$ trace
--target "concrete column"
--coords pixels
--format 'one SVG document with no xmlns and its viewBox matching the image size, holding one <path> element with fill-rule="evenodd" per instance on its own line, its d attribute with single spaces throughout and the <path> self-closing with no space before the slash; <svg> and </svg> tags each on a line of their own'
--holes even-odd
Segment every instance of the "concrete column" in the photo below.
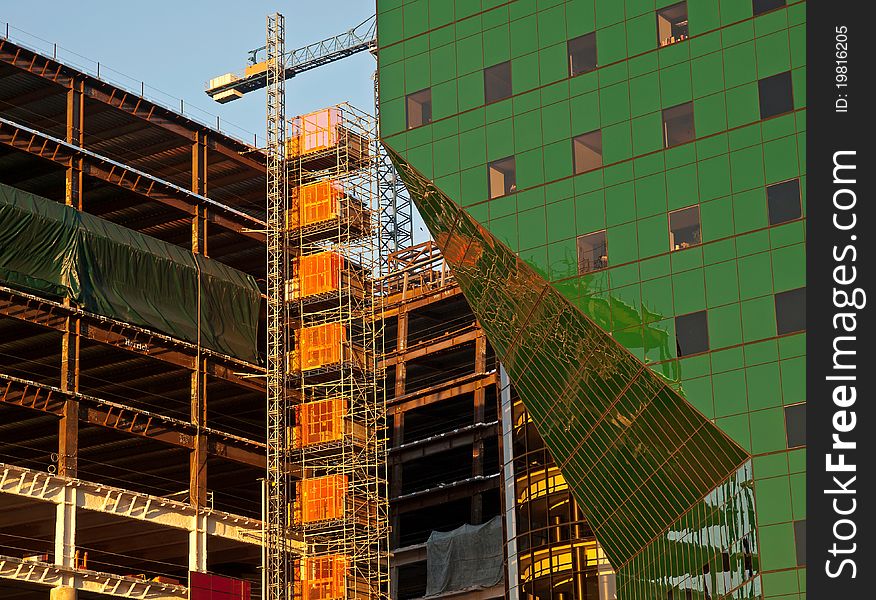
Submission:
<svg viewBox="0 0 876 600">
<path fill-rule="evenodd" d="M 73 570 L 76 566 L 75 561 L 77 502 L 77 488 L 73 486 L 64 486 L 63 499 L 56 507 L 56 515 L 54 545 L 54 564 Z M 63 587 L 74 587 L 73 575 L 63 575 Z"/>
<path fill-rule="evenodd" d="M 77 589 L 70 587 L 58 587 L 50 590 L 50 600 L 77 600 Z"/>
<path fill-rule="evenodd" d="M 190 504 L 198 510 L 193 518 L 192 527 L 189 533 L 189 570 L 203 572 L 207 569 L 207 546 L 206 517 L 202 512 L 207 506 L 207 437 L 202 433 L 206 425 L 207 412 L 206 407 L 206 359 L 200 358 L 191 377 L 191 421 L 198 428 L 193 441 L 194 446 L 190 453 L 190 477 L 189 496 Z"/>
<path fill-rule="evenodd" d="M 188 566 L 190 571 L 202 572 L 206 572 L 207 568 L 207 550 L 206 515 L 200 511 L 193 517 L 192 528 L 189 533 L 189 547 Z"/>
</svg>

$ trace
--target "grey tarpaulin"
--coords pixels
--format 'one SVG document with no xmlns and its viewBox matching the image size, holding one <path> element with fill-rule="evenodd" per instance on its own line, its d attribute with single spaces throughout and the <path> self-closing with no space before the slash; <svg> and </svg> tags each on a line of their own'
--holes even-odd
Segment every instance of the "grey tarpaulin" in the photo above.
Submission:
<svg viewBox="0 0 876 600">
<path fill-rule="evenodd" d="M 179 247 L 128 229 L 97 217 L 0 183 L 0 283 L 29 292 L 53 298 L 65 298 L 87 311 L 133 324 L 154 329 L 193 343 L 199 341 L 206 348 L 253 362 L 258 361 L 257 340 L 260 293 L 254 278 L 232 268 Z"/>
<path fill-rule="evenodd" d="M 482 525 L 471 525 L 467 524 L 448 532 L 432 532 L 427 541 L 427 596 L 472 588 L 489 588 L 502 582 L 504 578 L 503 559 L 503 534 L 501 517 L 497 516 Z"/>
</svg>

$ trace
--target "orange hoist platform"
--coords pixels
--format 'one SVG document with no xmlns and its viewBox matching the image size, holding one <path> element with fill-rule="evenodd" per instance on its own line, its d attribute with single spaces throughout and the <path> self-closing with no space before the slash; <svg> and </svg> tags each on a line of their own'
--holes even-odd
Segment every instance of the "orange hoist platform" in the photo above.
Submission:
<svg viewBox="0 0 876 600">
<path fill-rule="evenodd" d="M 287 211 L 287 229 L 291 231 L 304 227 L 338 218 L 341 211 L 341 201 L 344 195 L 344 190 L 338 182 L 331 180 L 324 180 L 298 187 L 293 190 L 290 204 L 291 208 Z"/>
</svg>

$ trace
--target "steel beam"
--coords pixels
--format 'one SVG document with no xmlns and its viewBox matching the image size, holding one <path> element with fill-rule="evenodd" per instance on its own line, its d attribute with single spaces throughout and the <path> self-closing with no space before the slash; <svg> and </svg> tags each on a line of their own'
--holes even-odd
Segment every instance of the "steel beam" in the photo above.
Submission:
<svg viewBox="0 0 876 600">
<path fill-rule="evenodd" d="M 430 437 L 426 439 L 402 445 L 396 445 L 393 438 L 393 447 L 389 453 L 389 465 L 394 466 L 399 466 L 409 461 L 430 456 L 460 447 L 464 447 L 478 443 L 483 444 L 483 440 L 494 437 L 498 435 L 498 422 L 486 423 L 480 422 L 473 425 Z"/>
<path fill-rule="evenodd" d="M 164 205 L 171 207 L 194 217 L 199 207 L 209 207 L 214 209 L 206 212 L 204 220 L 264 244 L 264 222 L 257 218 L 194 193 L 154 176 L 111 159 L 74 146 L 56 138 L 6 119 L 0 119 L 0 143 L 20 151 L 50 161 L 68 170 L 75 166 L 82 173 Z"/>
<path fill-rule="evenodd" d="M 94 77 L 80 72 L 57 61 L 20 46 L 6 39 L 0 39 L 0 61 L 41 78 L 47 82 L 56 84 L 64 88 L 69 88 L 74 77 L 81 77 L 84 96 L 180 136 L 189 141 L 195 131 L 208 131 L 207 127 L 142 97 L 139 93 L 126 91 Z M 208 143 L 208 148 L 237 163 L 261 172 L 265 170 L 265 164 L 251 157 L 260 155 L 249 145 L 217 132 Z"/>
<path fill-rule="evenodd" d="M 400 514 L 434 506 L 461 499 L 468 498 L 472 495 L 498 488 L 500 483 L 499 473 L 490 476 L 471 478 L 455 482 L 441 487 L 432 488 L 389 499 L 396 511 Z"/>
<path fill-rule="evenodd" d="M 191 531 L 194 527 L 194 519 L 199 514 L 204 516 L 204 526 L 206 534 L 242 543 L 257 546 L 261 544 L 262 524 L 259 520 L 207 508 L 196 509 L 188 503 L 120 488 L 55 475 L 14 465 L 0 463 L 0 494 L 18 497 L 27 500 L 60 504 L 64 501 L 64 488 L 73 488 L 77 489 L 76 506 L 81 509 L 130 520 L 144 522 L 184 531 Z M 290 538 L 289 543 L 295 548 L 303 549 L 298 538 Z"/>
<path fill-rule="evenodd" d="M 496 372 L 490 372 L 482 375 L 474 374 L 462 376 L 446 382 L 394 398 L 388 408 L 388 414 L 394 415 L 411 409 L 456 397 L 463 394 L 474 392 L 477 388 L 496 384 L 498 380 Z"/>
<path fill-rule="evenodd" d="M 162 442 L 174 446 L 193 450 L 195 446 L 194 438 L 197 433 L 192 423 L 151 412 L 132 408 L 91 396 L 65 391 L 55 387 L 14 377 L 0 373 L 0 402 L 23 407 L 62 417 L 67 400 L 73 399 L 79 402 L 78 420 L 86 423 Z M 208 454 L 244 464 L 257 468 L 265 468 L 265 444 L 230 434 L 205 428 Z"/>
<path fill-rule="evenodd" d="M 477 339 L 483 335 L 475 324 L 441 335 L 410 347 L 399 348 L 380 363 L 381 369 L 398 364 L 400 368 L 403 363 L 451 348 Z M 399 329 L 400 333 L 403 326 L 407 330 L 407 312 L 399 313 Z"/>
<path fill-rule="evenodd" d="M 155 359 L 172 365 L 194 370 L 198 346 L 165 335 L 89 313 L 63 303 L 47 300 L 0 286 L 0 315 L 17 319 L 65 333 L 67 320 L 74 317 L 80 319 L 79 337 L 104 344 L 134 354 Z M 263 368 L 215 353 L 201 349 L 201 353 L 211 359 L 208 363 L 207 374 L 238 386 L 260 393 L 264 393 Z"/>
</svg>

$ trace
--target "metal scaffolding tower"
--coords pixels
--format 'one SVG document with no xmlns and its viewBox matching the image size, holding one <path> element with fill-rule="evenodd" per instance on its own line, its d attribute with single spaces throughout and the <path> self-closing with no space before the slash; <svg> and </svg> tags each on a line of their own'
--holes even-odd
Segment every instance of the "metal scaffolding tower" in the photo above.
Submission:
<svg viewBox="0 0 876 600">
<path fill-rule="evenodd" d="M 378 241 L 381 259 L 381 267 L 385 268 L 388 255 L 413 245 L 413 205 L 404 184 L 396 171 L 382 145 L 378 143 L 376 166 L 379 224 Z M 376 16 L 372 16 L 344 33 L 290 51 L 284 54 L 283 72 L 286 80 L 307 71 L 348 57 L 363 51 L 370 51 L 376 56 Z M 269 83 L 265 73 L 270 63 L 268 59 L 259 61 L 262 52 L 268 49 L 267 45 L 249 51 L 249 65 L 241 72 L 227 73 L 210 81 L 205 92 L 218 103 L 226 103 L 242 97 L 246 93 L 263 88 Z M 379 125 L 379 109 L 378 76 L 374 74 L 374 93 L 375 117 Z"/>
<path fill-rule="evenodd" d="M 378 239 L 381 262 L 381 273 L 388 273 L 389 257 L 395 252 L 413 246 L 413 204 L 410 196 L 382 144 L 378 142 L 378 155 L 376 163 L 378 196 L 379 200 L 379 226 Z M 379 126 L 379 79 L 378 72 L 374 73 L 374 97 L 375 117 Z"/>
<path fill-rule="evenodd" d="M 291 451 L 303 477 L 297 484 L 293 512 L 293 530 L 303 538 L 308 552 L 297 562 L 295 598 L 302 600 L 377 599 L 388 598 L 388 498 L 385 475 L 385 400 L 378 363 L 381 353 L 382 298 L 373 278 L 378 269 L 376 164 L 377 156 L 376 123 L 372 117 L 346 104 L 292 119 L 288 153 L 291 204 L 287 221 L 295 252 L 289 289 L 290 321 L 295 327 L 295 346 L 290 356 L 290 378 L 298 383 L 302 402 L 296 405 Z"/>
<path fill-rule="evenodd" d="M 397 216 L 406 213 L 405 226 L 410 229 L 410 199 L 404 213 L 403 187 L 378 140 L 376 118 L 346 104 L 285 120 L 285 80 L 301 71 L 374 47 L 374 18 L 345 34 L 286 54 L 283 15 L 268 16 L 264 62 L 249 65 L 242 76 L 229 73 L 211 81 L 207 93 L 220 102 L 228 102 L 251 90 L 267 87 L 267 403 L 268 427 L 265 514 L 264 583 L 266 600 L 371 600 L 388 598 L 388 492 L 386 484 L 385 398 L 378 366 L 381 353 L 382 296 L 374 281 L 384 261 L 383 248 L 393 249 L 410 238 L 399 235 Z M 304 540 L 304 555 L 292 557 L 287 540 L 292 532 Z M 293 482 L 290 472 L 299 473 L 301 478 Z"/>
<path fill-rule="evenodd" d="M 267 17 L 266 45 L 267 55 L 267 90 L 266 115 L 267 149 L 267 323 L 267 480 L 266 485 L 265 600 L 285 600 L 288 596 L 290 577 L 290 561 L 287 555 L 287 522 L 289 490 L 288 448 L 287 431 L 289 403 L 287 395 L 287 378 L 286 359 L 289 348 L 288 309 L 285 300 L 285 288 L 288 277 L 289 253 L 285 219 L 288 208 L 286 145 L 284 41 L 285 35 L 284 16 L 278 13 Z"/>
</svg>

